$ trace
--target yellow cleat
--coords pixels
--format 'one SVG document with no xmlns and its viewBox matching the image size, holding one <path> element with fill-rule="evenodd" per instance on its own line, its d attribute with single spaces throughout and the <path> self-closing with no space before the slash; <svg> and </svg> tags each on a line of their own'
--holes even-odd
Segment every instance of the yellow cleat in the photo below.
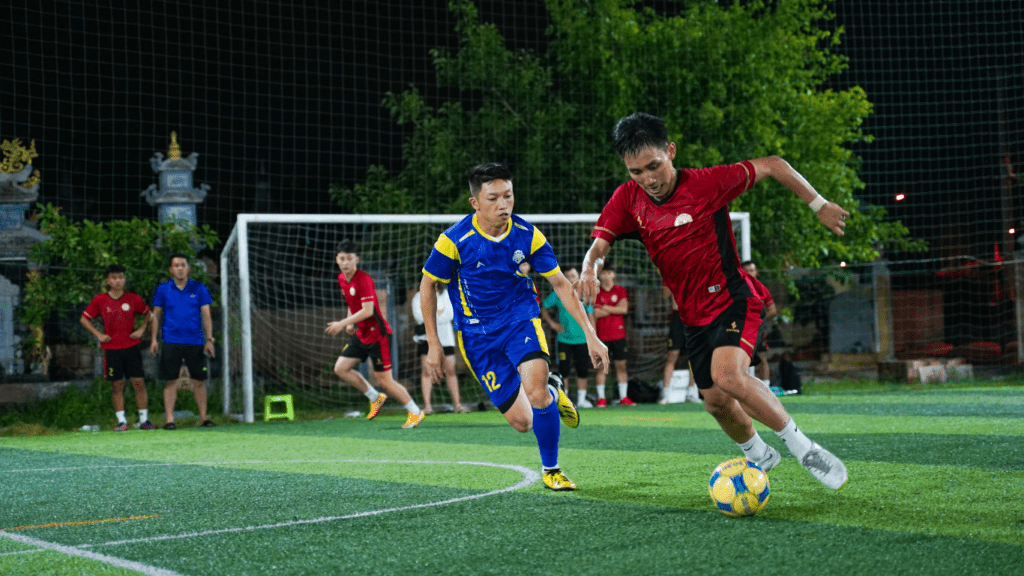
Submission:
<svg viewBox="0 0 1024 576">
<path fill-rule="evenodd" d="M 403 429 L 409 429 L 417 427 L 425 418 L 425 414 L 421 412 L 420 414 L 416 415 L 409 413 L 406 422 L 402 426 Z"/>
<path fill-rule="evenodd" d="M 380 410 L 384 403 L 388 399 L 387 395 L 383 393 L 379 393 L 379 395 L 376 401 L 370 402 L 369 413 L 368 411 L 367 419 L 370 420 L 377 416 Z"/>
<path fill-rule="evenodd" d="M 576 407 L 564 391 L 564 387 L 560 375 L 553 373 L 549 375 L 548 385 L 550 389 L 556 393 L 557 400 L 556 401 L 560 417 L 563 423 L 570 428 L 575 428 L 579 426 L 579 414 Z"/>
<path fill-rule="evenodd" d="M 554 469 L 543 472 L 542 479 L 546 488 L 556 491 L 567 491 L 576 490 L 576 485 L 559 469 Z"/>
</svg>

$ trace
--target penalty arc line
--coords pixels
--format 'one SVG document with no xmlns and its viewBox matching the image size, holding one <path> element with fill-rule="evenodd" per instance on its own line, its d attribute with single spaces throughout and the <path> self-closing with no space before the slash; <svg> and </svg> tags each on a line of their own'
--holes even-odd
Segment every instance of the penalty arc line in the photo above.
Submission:
<svg viewBox="0 0 1024 576">
<path fill-rule="evenodd" d="M 85 548 L 103 546 L 112 546 L 187 538 L 279 528 L 336 521 L 444 505 L 467 501 L 517 490 L 531 485 L 540 479 L 540 473 L 522 466 L 484 462 L 462 461 L 453 462 L 445 461 L 394 460 L 335 460 L 335 462 L 382 463 L 415 464 L 477 465 L 512 470 L 522 473 L 524 477 L 521 481 L 512 486 L 484 493 L 427 503 L 362 512 L 345 515 L 250 526 L 210 530 L 179 534 L 113 541 L 97 544 L 81 545 L 77 548 Z M 278 463 L 273 461 L 248 461 L 245 463 Z"/>
</svg>

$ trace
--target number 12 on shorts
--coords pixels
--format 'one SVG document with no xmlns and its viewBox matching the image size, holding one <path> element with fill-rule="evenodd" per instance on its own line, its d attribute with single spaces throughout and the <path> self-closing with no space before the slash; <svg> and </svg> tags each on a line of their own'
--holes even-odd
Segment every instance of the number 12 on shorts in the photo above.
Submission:
<svg viewBox="0 0 1024 576">
<path fill-rule="evenodd" d="M 486 388 L 488 392 L 493 392 L 500 388 L 501 384 L 496 382 L 496 375 L 493 371 L 489 371 L 483 375 L 483 383 Z"/>
</svg>

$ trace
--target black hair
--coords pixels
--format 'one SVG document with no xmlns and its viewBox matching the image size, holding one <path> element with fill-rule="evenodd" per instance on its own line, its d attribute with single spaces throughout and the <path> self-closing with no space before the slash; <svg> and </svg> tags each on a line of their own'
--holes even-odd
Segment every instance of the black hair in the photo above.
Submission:
<svg viewBox="0 0 1024 576">
<path fill-rule="evenodd" d="M 489 162 L 476 165 L 470 169 L 467 175 L 472 196 L 476 196 L 484 184 L 496 180 L 501 180 L 512 181 L 512 174 L 509 168 L 502 164 L 495 162 Z"/>
<path fill-rule="evenodd" d="M 342 253 L 359 254 L 359 247 L 353 240 L 349 239 L 343 239 L 337 246 L 335 253 L 336 254 Z"/>
<path fill-rule="evenodd" d="M 755 265 L 755 263 L 751 260 L 748 260 L 741 262 L 741 267 L 746 267 L 749 265 Z"/>
<path fill-rule="evenodd" d="M 109 275 L 119 273 L 123 274 L 127 271 L 123 265 L 113 264 L 106 267 L 105 277 Z"/>
<path fill-rule="evenodd" d="M 621 159 L 628 155 L 636 155 L 647 147 L 664 148 L 668 145 L 667 127 L 663 119 L 653 115 L 641 112 L 636 112 L 619 120 L 613 131 L 613 150 Z"/>
<path fill-rule="evenodd" d="M 169 267 L 173 265 L 173 261 L 177 258 L 182 258 L 188 263 L 190 258 L 184 254 L 179 252 L 175 252 L 168 256 L 167 261 Z"/>
</svg>

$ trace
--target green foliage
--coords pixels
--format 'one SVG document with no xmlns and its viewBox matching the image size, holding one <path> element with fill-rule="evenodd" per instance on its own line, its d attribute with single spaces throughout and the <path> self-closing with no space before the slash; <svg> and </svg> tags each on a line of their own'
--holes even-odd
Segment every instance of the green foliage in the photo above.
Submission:
<svg viewBox="0 0 1024 576">
<path fill-rule="evenodd" d="M 431 108 L 414 86 L 400 94 L 388 93 L 383 100 L 397 122 L 415 125 L 404 147 L 405 169 L 391 176 L 381 166 L 370 167 L 366 183 L 350 188 L 332 187 L 332 198 L 353 211 L 467 212 L 465 171 L 476 163 L 493 160 L 508 162 L 516 173 L 516 212 L 596 212 L 603 197 L 627 177 L 621 162 L 611 151 L 610 134 L 616 120 L 635 111 L 649 111 L 665 118 L 678 148 L 677 166 L 700 167 L 777 154 L 785 158 L 823 194 L 851 212 L 845 237 L 830 233 L 795 195 L 769 178 L 733 203 L 731 210 L 751 212 L 754 255 L 764 269 L 873 261 L 880 250 L 922 250 L 924 243 L 907 241 L 908 231 L 898 222 L 887 222 L 882 208 L 860 205 L 853 195 L 865 185 L 857 176 L 859 161 L 848 146 L 873 139 L 860 128 L 873 107 L 859 86 L 842 92 L 820 89 L 825 81 L 848 67 L 845 58 L 830 51 L 840 43 L 843 27 L 828 26 L 833 17 L 828 0 L 751 1 L 728 4 L 690 0 L 676 17 L 663 16 L 649 8 L 635 9 L 632 0 L 546 0 L 551 19 L 548 51 L 542 55 L 508 49 L 496 26 L 481 21 L 471 0 L 451 0 L 460 39 L 459 51 L 432 50 L 439 85 L 461 89 L 463 98 Z"/>
<path fill-rule="evenodd" d="M 53 314 L 65 315 L 77 305 L 89 302 L 95 295 L 105 290 L 105 268 L 113 263 L 125 266 L 128 280 L 127 289 L 138 294 L 148 302 L 158 285 L 169 278 L 166 256 L 176 252 L 188 255 L 192 264 L 191 277 L 203 282 L 209 281 L 206 272 L 194 264 L 197 247 L 214 247 L 218 242 L 215 232 L 206 225 L 184 232 L 173 225 L 135 218 L 128 221 L 115 220 L 99 223 L 88 221 L 74 222 L 62 215 L 57 207 L 49 204 L 37 206 L 41 230 L 51 238 L 32 247 L 29 256 L 31 261 L 44 268 L 45 274 L 32 274 L 19 310 L 21 321 L 36 327 Z"/>
</svg>

